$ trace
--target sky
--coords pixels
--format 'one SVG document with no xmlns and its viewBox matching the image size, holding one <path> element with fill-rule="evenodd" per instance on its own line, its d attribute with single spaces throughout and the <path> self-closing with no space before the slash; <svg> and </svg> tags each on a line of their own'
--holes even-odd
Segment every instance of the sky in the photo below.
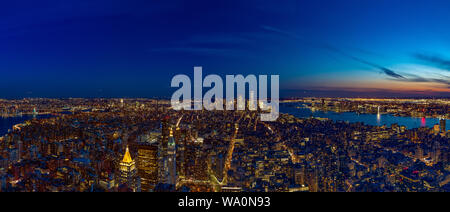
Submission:
<svg viewBox="0 0 450 212">
<path fill-rule="evenodd" d="M 62 0 L 38 1 L 19 0 L 1 3 L 0 14 L 0 98 L 48 97 L 169 97 L 177 89 L 169 87 L 172 77 L 178 74 L 193 76 L 193 66 L 202 66 L 204 75 L 217 74 L 225 78 L 226 74 L 280 75 L 281 97 L 308 96 L 377 97 L 450 97 L 450 8 L 450 1 L 446 0 L 311 0 L 261 1 L 257 0 L 181 1 L 133 1 L 99 0 L 82 1 Z"/>
</svg>

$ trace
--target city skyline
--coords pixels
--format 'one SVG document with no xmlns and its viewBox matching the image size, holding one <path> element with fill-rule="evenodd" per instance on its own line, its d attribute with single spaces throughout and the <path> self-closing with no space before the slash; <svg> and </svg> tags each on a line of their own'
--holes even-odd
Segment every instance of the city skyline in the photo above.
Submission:
<svg viewBox="0 0 450 212">
<path fill-rule="evenodd" d="M 204 1 L 188 2 L 176 1 L 152 3 L 141 1 L 130 4 L 122 1 L 73 2 L 49 1 L 42 3 L 8 3 L 2 8 L 0 64 L 4 79 L 0 86 L 0 98 L 47 97 L 169 97 L 173 91 L 170 87 L 170 79 L 177 74 L 193 75 L 193 66 L 203 66 L 205 74 L 280 74 L 280 97 L 326 96 L 357 97 L 449 97 L 450 30 L 447 9 L 450 5 L 447 1 L 364 1 L 287 1 L 279 3 L 229 1 L 217 3 Z"/>
<path fill-rule="evenodd" d="M 23 0 L 3 3 L 0 9 L 0 128 L 0 192 L 130 192 L 171 193 L 166 196 L 158 194 L 142 203 L 152 207 L 210 209 L 226 208 L 269 209 L 284 205 L 303 208 L 305 204 L 282 197 L 277 193 L 323 192 L 450 192 L 450 0 L 286 0 L 281 2 L 256 0 L 190 1 L 175 0 L 159 1 L 92 0 L 88 1 L 52 0 L 39 1 Z M 141 202 L 121 200 L 125 205 L 135 205 Z"/>
<path fill-rule="evenodd" d="M 449 143 L 450 131 L 448 127 L 450 122 L 448 110 L 449 100 L 441 99 L 420 99 L 306 98 L 285 101 L 280 106 L 280 116 L 274 122 L 264 122 L 259 116 L 259 112 L 248 109 L 243 111 L 195 110 L 173 110 L 168 100 L 134 99 L 40 99 L 0 100 L 0 192 L 233 192 L 448 192 L 450 188 Z"/>
</svg>

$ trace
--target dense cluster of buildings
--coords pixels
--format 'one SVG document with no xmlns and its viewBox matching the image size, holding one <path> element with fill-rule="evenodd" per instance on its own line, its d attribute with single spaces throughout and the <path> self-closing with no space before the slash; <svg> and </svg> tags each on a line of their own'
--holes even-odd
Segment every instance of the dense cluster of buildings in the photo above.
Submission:
<svg viewBox="0 0 450 212">
<path fill-rule="evenodd" d="M 450 99 L 376 99 L 354 98 L 302 98 L 304 99 L 293 100 L 289 100 L 286 102 L 301 102 L 308 103 L 310 108 L 313 110 L 332 111 L 339 112 L 355 112 L 363 114 L 373 114 L 382 113 L 391 114 L 395 116 L 436 118 L 445 119 L 450 119 Z"/>
<path fill-rule="evenodd" d="M 18 100 L 1 102 L 0 108 L 13 108 L 17 111 L 27 111 L 33 108 L 53 114 L 50 118 L 30 120 L 16 126 L 7 134 L 0 138 L 0 191 L 142 191 L 270 191 L 290 192 L 381 191 L 450 191 L 449 132 L 443 121 L 438 127 L 410 129 L 396 125 L 388 126 L 370 126 L 359 123 L 350 123 L 313 118 L 302 119 L 282 113 L 276 122 L 261 122 L 259 111 L 175 111 L 170 109 L 168 102 L 143 99 L 80 99 L 48 100 L 31 100 L 31 106 Z"/>
</svg>

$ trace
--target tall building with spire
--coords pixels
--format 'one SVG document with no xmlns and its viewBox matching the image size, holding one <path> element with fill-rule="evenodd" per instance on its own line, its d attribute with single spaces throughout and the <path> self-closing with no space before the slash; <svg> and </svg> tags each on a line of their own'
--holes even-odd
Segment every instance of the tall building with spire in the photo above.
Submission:
<svg viewBox="0 0 450 212">
<path fill-rule="evenodd" d="M 168 175 L 167 173 L 168 179 L 168 184 L 175 185 L 176 183 L 177 178 L 176 163 L 176 145 L 175 140 L 173 136 L 173 132 L 171 127 L 170 130 L 168 142 L 168 164 L 167 162 L 168 168 Z"/>
<path fill-rule="evenodd" d="M 159 182 L 162 183 L 167 183 L 168 179 L 168 142 L 170 131 L 170 124 L 169 122 L 170 118 L 169 116 L 165 116 L 161 121 L 161 142 L 159 142 L 158 154 L 159 166 L 160 171 L 159 172 Z"/>
<path fill-rule="evenodd" d="M 119 183 L 122 184 L 126 184 L 130 189 L 135 190 L 136 188 L 136 167 L 135 162 L 131 157 L 128 146 L 127 145 L 126 151 L 122 160 L 119 165 L 120 173 Z"/>
</svg>

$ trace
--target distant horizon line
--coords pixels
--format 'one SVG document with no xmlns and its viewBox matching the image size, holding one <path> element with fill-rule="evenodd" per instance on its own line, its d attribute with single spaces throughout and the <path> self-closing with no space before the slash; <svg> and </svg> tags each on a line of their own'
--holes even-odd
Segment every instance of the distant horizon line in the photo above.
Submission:
<svg viewBox="0 0 450 212">
<path fill-rule="evenodd" d="M 332 99 L 346 98 L 349 99 L 450 99 L 450 96 L 436 97 L 438 96 L 426 97 L 412 97 L 414 96 L 406 97 L 383 97 L 371 96 L 373 97 L 367 96 L 353 97 L 339 96 L 341 97 L 335 96 L 309 96 L 299 97 L 291 96 L 293 97 L 288 97 L 280 98 L 280 101 L 289 100 L 294 100 L 312 98 L 318 98 L 325 99 L 323 98 Z M 171 97 L 26 97 L 8 98 L 0 97 L 0 100 L 13 100 L 36 99 L 137 99 L 158 100 L 165 100 L 169 101 Z"/>
</svg>

